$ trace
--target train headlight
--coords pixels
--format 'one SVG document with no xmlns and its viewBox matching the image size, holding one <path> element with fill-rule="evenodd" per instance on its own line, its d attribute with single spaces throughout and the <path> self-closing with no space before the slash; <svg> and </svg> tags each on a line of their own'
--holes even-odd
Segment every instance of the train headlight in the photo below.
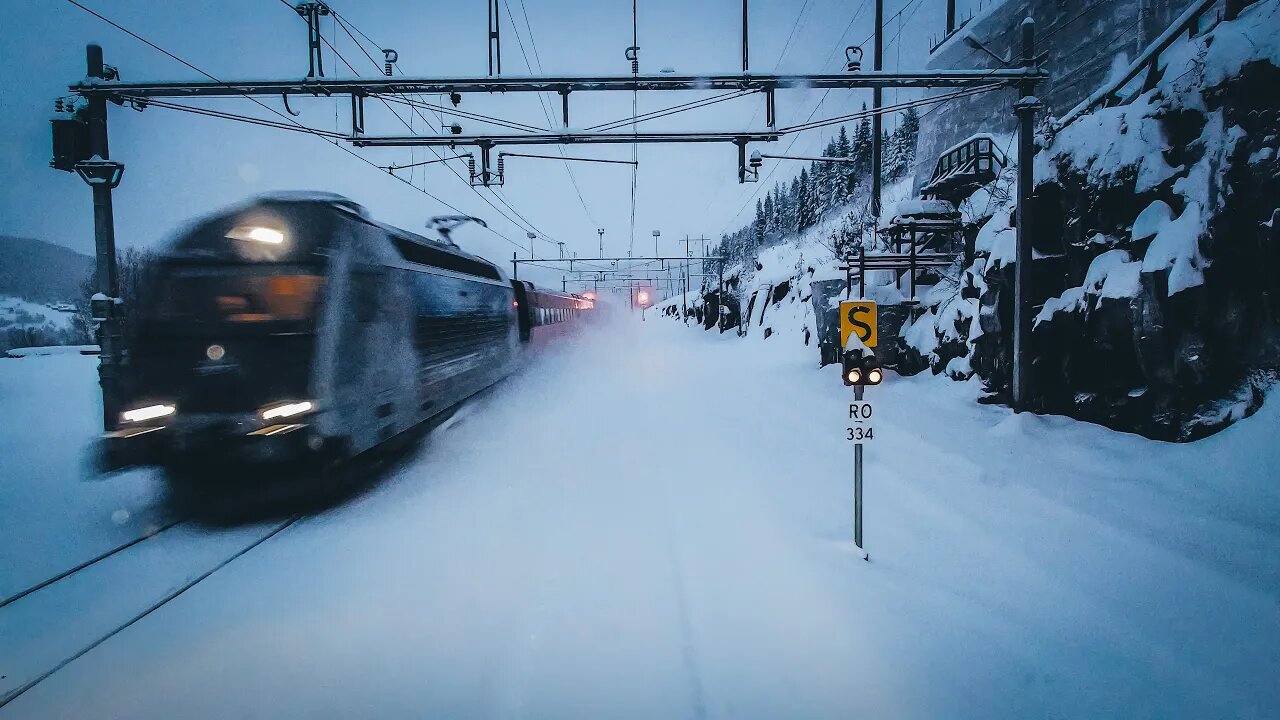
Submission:
<svg viewBox="0 0 1280 720">
<path fill-rule="evenodd" d="M 309 401 L 300 401 L 275 405 L 264 408 L 259 411 L 261 418 L 265 421 L 274 419 L 292 417 L 310 412 L 314 409 L 314 404 Z"/>
<path fill-rule="evenodd" d="M 174 405 L 162 404 L 156 404 L 128 410 L 121 414 L 121 421 L 130 423 L 143 422 L 169 416 L 176 412 L 176 408 Z"/>
<path fill-rule="evenodd" d="M 847 379 L 850 384 L 858 384 L 861 380 L 862 376 L 860 370 L 856 369 L 851 369 L 847 375 Z"/>
<path fill-rule="evenodd" d="M 285 238 L 284 233 L 280 230 L 273 228 L 261 226 L 241 225 L 233 228 L 226 233 L 226 237 L 232 239 L 276 245 L 282 244 Z"/>
</svg>

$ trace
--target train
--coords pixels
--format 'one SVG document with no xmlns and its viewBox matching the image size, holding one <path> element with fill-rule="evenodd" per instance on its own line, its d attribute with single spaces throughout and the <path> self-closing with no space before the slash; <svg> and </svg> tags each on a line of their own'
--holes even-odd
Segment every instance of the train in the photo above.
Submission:
<svg viewBox="0 0 1280 720">
<path fill-rule="evenodd" d="M 453 408 L 514 372 L 534 349 L 553 343 L 585 322 L 595 302 L 571 293 L 551 291 L 509 278 L 498 265 L 463 251 L 448 238 L 432 239 L 375 221 L 364 207 L 342 196 L 310 192 L 267 195 L 195 222 L 162 248 L 139 293 L 139 304 L 117 375 L 121 408 L 104 434 L 103 447 L 110 468 L 147 464 L 170 466 L 222 460 L 247 463 L 338 463 L 371 450 Z"/>
</svg>

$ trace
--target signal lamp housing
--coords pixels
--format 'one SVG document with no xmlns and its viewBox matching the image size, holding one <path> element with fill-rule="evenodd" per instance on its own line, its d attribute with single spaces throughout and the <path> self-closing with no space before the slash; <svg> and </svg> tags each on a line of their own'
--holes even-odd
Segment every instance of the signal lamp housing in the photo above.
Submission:
<svg viewBox="0 0 1280 720">
<path fill-rule="evenodd" d="M 874 354 L 863 355 L 856 352 L 845 352 L 842 356 L 842 378 L 845 386 L 862 386 L 877 385 L 882 382 L 884 375 Z"/>
</svg>

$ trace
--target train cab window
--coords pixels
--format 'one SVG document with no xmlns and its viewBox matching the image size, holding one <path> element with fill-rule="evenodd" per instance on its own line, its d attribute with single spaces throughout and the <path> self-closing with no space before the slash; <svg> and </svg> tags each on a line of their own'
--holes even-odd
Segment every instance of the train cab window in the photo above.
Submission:
<svg viewBox="0 0 1280 720">
<path fill-rule="evenodd" d="M 989 153 L 991 150 L 991 143 L 989 139 L 983 139 L 979 141 L 979 151 L 983 153 Z"/>
<path fill-rule="evenodd" d="M 219 268 L 215 269 L 192 268 L 173 271 L 163 275 L 158 281 L 158 293 L 154 310 L 157 319 L 208 322 L 252 323 L 274 321 L 298 321 L 314 318 L 323 282 L 322 276 L 302 273 L 245 274 L 242 269 Z"/>
</svg>

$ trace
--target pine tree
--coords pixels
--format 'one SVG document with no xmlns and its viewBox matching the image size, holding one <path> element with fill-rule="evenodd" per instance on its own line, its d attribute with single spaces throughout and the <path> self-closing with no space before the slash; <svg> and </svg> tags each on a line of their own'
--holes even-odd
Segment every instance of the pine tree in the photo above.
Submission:
<svg viewBox="0 0 1280 720">
<path fill-rule="evenodd" d="M 899 129 L 903 132 L 900 144 L 900 151 L 902 155 L 902 163 L 907 172 L 915 165 L 916 149 L 920 127 L 920 116 L 914 108 L 908 108 L 903 114 Z"/>
<path fill-rule="evenodd" d="M 764 229 L 766 236 L 771 235 L 776 232 L 776 218 L 774 204 L 774 198 L 775 194 L 771 192 L 767 192 L 763 201 Z"/>
<path fill-rule="evenodd" d="M 757 199 L 756 206 L 756 215 L 754 225 L 754 237 L 757 248 L 764 245 L 765 235 L 766 220 L 763 203 L 760 199 Z"/>
<path fill-rule="evenodd" d="M 836 207 L 844 203 L 849 196 L 849 190 L 848 179 L 851 173 L 848 164 L 842 163 L 835 165 L 831 180 L 832 190 L 832 207 Z M 832 157 L 849 158 L 851 150 L 851 145 L 845 127 L 841 125 L 831 153 Z"/>
<path fill-rule="evenodd" d="M 851 145 L 845 126 L 841 125 L 839 129 L 838 135 L 834 143 L 834 149 L 832 153 L 832 157 L 837 157 L 846 158 L 850 156 Z M 917 120 L 917 128 L 918 126 L 918 118 Z"/>
<path fill-rule="evenodd" d="M 810 187 L 810 176 L 807 169 L 802 169 L 798 182 L 797 199 L 797 230 L 802 232 L 813 224 L 813 210 Z"/>
<path fill-rule="evenodd" d="M 798 225 L 800 205 L 800 176 L 792 177 L 787 196 L 788 214 L 786 228 L 788 234 L 795 233 L 798 229 Z"/>
<path fill-rule="evenodd" d="M 855 132 L 852 146 L 851 155 L 854 159 L 853 169 L 855 174 L 859 176 L 866 176 L 871 170 L 872 138 L 871 124 L 868 117 L 864 117 L 860 122 Z M 865 102 L 862 107 L 862 111 L 866 112 L 867 108 Z"/>
</svg>

